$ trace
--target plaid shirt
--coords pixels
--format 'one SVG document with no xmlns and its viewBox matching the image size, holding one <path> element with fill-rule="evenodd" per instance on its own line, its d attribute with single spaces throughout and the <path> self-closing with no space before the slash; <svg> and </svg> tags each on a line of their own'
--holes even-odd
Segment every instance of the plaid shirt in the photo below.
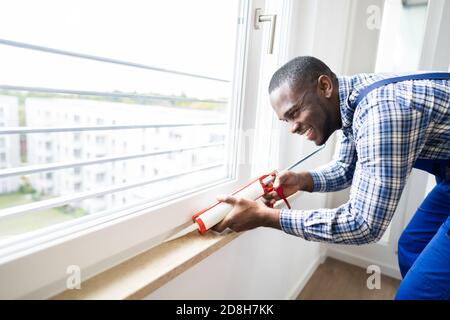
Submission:
<svg viewBox="0 0 450 320">
<path fill-rule="evenodd" d="M 315 192 L 328 192 L 341 190 L 351 185 L 350 197 L 348 202 L 335 209 L 301 210 L 282 209 L 280 216 L 281 228 L 287 233 L 302 237 L 307 240 L 335 243 L 359 245 L 379 241 L 391 221 L 407 179 L 417 158 L 430 159 L 450 159 L 450 80 L 422 80 L 406 81 L 385 85 L 370 92 L 354 110 L 351 105 L 363 88 L 374 82 L 395 75 L 371 74 L 362 74 L 354 76 L 338 78 L 342 128 L 338 132 L 339 145 L 332 162 L 311 172 Z"/>
</svg>

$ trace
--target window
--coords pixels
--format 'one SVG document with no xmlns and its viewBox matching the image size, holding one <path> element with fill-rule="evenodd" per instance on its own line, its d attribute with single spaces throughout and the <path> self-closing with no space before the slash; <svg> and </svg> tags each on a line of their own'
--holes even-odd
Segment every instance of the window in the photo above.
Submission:
<svg viewBox="0 0 450 320">
<path fill-rule="evenodd" d="M 81 191 L 82 185 L 82 183 L 80 182 L 76 183 L 74 185 L 74 191 L 79 192 L 77 191 Z"/>
<path fill-rule="evenodd" d="M 99 172 L 101 173 L 97 173 L 96 176 L 96 183 L 103 183 L 105 180 L 105 173 L 103 172 Z"/>
<path fill-rule="evenodd" d="M 191 155 L 191 163 L 193 164 L 197 164 L 198 160 L 197 156 L 195 153 Z"/>
<path fill-rule="evenodd" d="M 25 171 L 30 190 L 42 190 L 49 196 L 26 195 L 22 203 L 0 210 L 0 218 L 18 226 L 19 233 L 0 233 L 0 258 L 9 256 L 15 247 L 30 249 L 37 247 L 40 239 L 57 239 L 67 246 L 76 246 L 86 234 L 81 231 L 96 227 L 98 243 L 93 242 L 88 245 L 94 248 L 102 242 L 100 234 L 108 234 L 108 222 L 120 224 L 123 234 L 113 250 L 117 254 L 188 221 L 191 213 L 215 199 L 210 190 L 219 193 L 229 192 L 248 179 L 249 172 L 241 175 L 237 155 L 241 129 L 249 129 L 250 122 L 243 122 L 241 108 L 245 97 L 243 91 L 247 65 L 245 57 L 251 16 L 247 1 L 199 0 L 195 3 L 179 0 L 130 3 L 126 1 L 110 2 L 106 12 L 101 4 L 72 1 L 73 12 L 57 2 L 43 0 L 38 4 L 18 0 L 8 2 L 2 9 L 4 19 L 0 19 L 0 84 L 8 86 L 10 95 L 22 97 L 25 120 L 21 132 L 36 143 L 27 143 L 26 157 L 22 165 L 16 168 L 18 175 Z M 36 166 L 34 160 L 42 151 L 42 138 L 51 140 L 52 162 Z M 81 132 L 88 137 L 75 145 L 69 135 Z M 142 159 L 151 164 L 148 177 L 142 177 Z M 94 157 L 98 143 L 105 145 L 106 156 Z M 113 252 L 99 250 L 99 254 L 92 261 L 107 259 Z M 120 191 L 117 203 L 112 205 L 106 196 Z M 56 112 L 69 115 L 67 121 L 60 123 L 56 120 Z M 33 26 L 33 33 L 23 31 L 23 21 Z M 83 168 L 85 174 L 75 180 L 75 168 Z M 215 131 L 224 133 L 211 143 L 209 138 Z M 62 209 L 70 205 L 78 214 L 68 214 Z M 64 236 L 80 232 L 79 236 L 65 240 Z M 36 179 L 42 172 L 52 179 Z M 114 150 L 106 146 L 106 139 L 116 146 Z M 65 250 L 67 256 L 81 250 Z M 98 29 L 100 15 L 103 27 Z M 255 101 L 248 100 L 250 106 L 256 105 Z M 52 276 L 62 275 L 58 269 Z M 2 241 L 7 241 L 9 245 L 2 247 Z M 101 134 L 104 138 L 89 138 Z M 114 181 L 113 185 L 104 185 L 108 181 Z"/>
<path fill-rule="evenodd" d="M 105 136 L 96 136 L 96 143 L 100 145 L 104 145 L 105 143 Z"/>
<path fill-rule="evenodd" d="M 73 151 L 73 155 L 74 157 L 79 159 L 80 157 L 81 159 L 81 152 L 82 152 L 80 148 L 75 149 Z"/>
<path fill-rule="evenodd" d="M 73 136 L 74 141 L 78 142 L 79 141 L 81 140 L 81 134 L 79 133 L 74 133 Z"/>
<path fill-rule="evenodd" d="M 427 8 L 427 1 L 421 1 L 415 5 L 408 4 L 406 1 L 399 0 L 385 1 L 383 12 L 383 16 L 381 28 L 375 70 L 377 72 L 405 72 L 417 70 L 420 57 L 425 28 Z"/>
</svg>

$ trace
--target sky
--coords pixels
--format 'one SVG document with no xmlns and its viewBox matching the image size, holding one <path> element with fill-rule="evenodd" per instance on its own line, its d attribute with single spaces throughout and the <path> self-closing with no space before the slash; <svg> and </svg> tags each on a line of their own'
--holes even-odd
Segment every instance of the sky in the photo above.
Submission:
<svg viewBox="0 0 450 320">
<path fill-rule="evenodd" d="M 190 1 L 174 0 L 94 0 L 42 0 L 38 1 L 12 0 L 1 0 L 0 15 L 0 38 L 88 54 L 134 62 L 164 68 L 231 80 L 233 73 L 238 11 L 238 0 L 194 0 Z M 175 76 L 162 73 L 66 57 L 0 45 L 0 84 L 101 91 L 156 92 L 162 94 L 186 94 L 200 98 L 223 98 L 229 94 L 229 84 L 215 81 L 198 80 L 188 77 Z"/>
</svg>

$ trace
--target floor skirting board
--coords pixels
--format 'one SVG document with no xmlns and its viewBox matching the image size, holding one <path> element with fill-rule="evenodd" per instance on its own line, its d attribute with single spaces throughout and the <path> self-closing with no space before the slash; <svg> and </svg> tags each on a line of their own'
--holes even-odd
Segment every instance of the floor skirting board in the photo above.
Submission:
<svg viewBox="0 0 450 320">
<path fill-rule="evenodd" d="M 294 288 L 291 292 L 286 298 L 288 300 L 295 300 L 308 282 L 316 270 L 319 266 L 321 264 L 326 260 L 326 254 L 322 254 L 312 261 L 306 271 L 304 272 L 304 276 L 299 279 L 299 280 L 294 287 Z"/>
<path fill-rule="evenodd" d="M 355 255 L 350 253 L 335 249 L 327 249 L 327 256 L 332 258 L 352 264 L 366 269 L 370 265 L 376 265 L 380 267 L 381 273 L 387 276 L 397 279 L 401 280 L 402 278 L 398 268 L 398 266 L 389 265 L 380 263 L 361 256 Z"/>
</svg>

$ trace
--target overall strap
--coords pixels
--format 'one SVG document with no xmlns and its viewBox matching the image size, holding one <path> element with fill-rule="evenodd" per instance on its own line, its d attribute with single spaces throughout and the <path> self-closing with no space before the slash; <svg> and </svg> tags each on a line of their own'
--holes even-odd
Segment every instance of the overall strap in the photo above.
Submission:
<svg viewBox="0 0 450 320">
<path fill-rule="evenodd" d="M 375 82 L 362 89 L 360 93 L 351 107 L 354 108 L 373 90 L 385 85 L 399 82 L 403 81 L 414 80 L 441 80 L 450 79 L 450 73 L 446 72 L 438 72 L 434 73 L 428 73 L 414 74 L 383 79 Z M 450 160 L 446 159 L 417 159 L 414 165 L 415 168 L 423 170 L 429 172 L 437 177 L 446 181 L 450 181 Z"/>
<path fill-rule="evenodd" d="M 428 73 L 414 74 L 408 75 L 389 78 L 374 82 L 366 87 L 360 92 L 355 101 L 351 106 L 354 109 L 364 98 L 368 94 L 373 90 L 385 85 L 399 82 L 403 81 L 414 80 L 441 80 L 450 79 L 450 72 L 436 72 L 434 73 Z"/>
<path fill-rule="evenodd" d="M 445 181 L 450 182 L 450 159 L 417 159 L 416 160 L 413 166 L 414 168 L 422 170 L 434 175 L 441 180 Z"/>
</svg>

